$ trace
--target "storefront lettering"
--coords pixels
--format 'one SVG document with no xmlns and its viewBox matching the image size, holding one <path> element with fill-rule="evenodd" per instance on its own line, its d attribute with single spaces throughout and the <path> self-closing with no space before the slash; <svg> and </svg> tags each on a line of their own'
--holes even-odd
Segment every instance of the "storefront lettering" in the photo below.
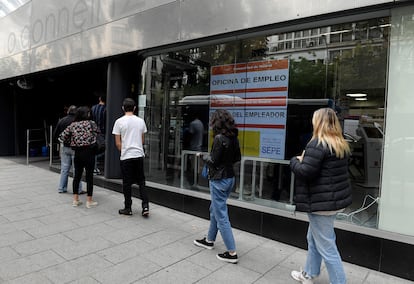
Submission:
<svg viewBox="0 0 414 284">
<path fill-rule="evenodd" d="M 253 77 L 253 81 L 254 83 L 267 82 L 281 81 L 285 81 L 287 79 L 285 75 L 276 75 L 272 76 L 265 76 Z"/>
<path fill-rule="evenodd" d="M 78 32 L 85 28 L 86 25 L 95 26 L 99 24 L 104 15 L 109 16 L 111 20 L 115 20 L 123 15 L 132 11 L 142 9 L 145 5 L 145 1 L 122 1 L 122 4 L 114 0 L 108 5 L 101 5 L 101 0 L 77 0 L 70 9 L 68 6 L 60 6 L 57 10 L 52 11 L 43 18 L 33 19 L 32 24 L 23 26 L 20 31 L 9 32 L 7 39 L 7 51 L 9 55 L 13 53 L 28 49 L 31 45 L 35 45 L 44 42 L 49 42 L 64 37 L 70 32 Z M 59 5 L 64 4 L 64 2 L 59 2 Z"/>
<path fill-rule="evenodd" d="M 245 117 L 249 117 L 264 118 L 285 118 L 285 112 L 271 111 L 246 111 L 245 113 Z"/>
<path fill-rule="evenodd" d="M 239 83 L 237 78 L 233 78 L 231 79 L 224 79 L 216 80 L 212 80 L 212 84 L 215 85 L 220 85 L 233 84 L 237 84 Z"/>
<path fill-rule="evenodd" d="M 261 153 L 263 154 L 276 155 L 280 155 L 281 153 L 280 148 L 272 146 L 262 146 L 261 149 Z"/>
</svg>

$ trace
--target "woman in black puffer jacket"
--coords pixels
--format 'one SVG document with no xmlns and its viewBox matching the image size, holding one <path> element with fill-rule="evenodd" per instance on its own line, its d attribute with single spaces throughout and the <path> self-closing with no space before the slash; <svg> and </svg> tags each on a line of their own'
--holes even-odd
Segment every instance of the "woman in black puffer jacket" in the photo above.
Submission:
<svg viewBox="0 0 414 284">
<path fill-rule="evenodd" d="M 290 164 L 291 169 L 295 176 L 295 195 L 296 211 L 308 212 L 309 226 L 307 235 L 308 247 L 308 254 L 304 271 L 292 271 L 291 275 L 294 279 L 303 283 L 313 283 L 312 279 L 320 274 L 321 261 L 324 260 L 329 276 L 330 282 L 334 284 L 347 283 L 340 255 L 336 245 L 336 238 L 334 230 L 334 222 L 337 214 L 352 203 L 351 188 L 348 173 L 348 158 L 350 154 L 350 149 L 342 134 L 342 130 L 338 119 L 334 111 L 330 108 L 323 108 L 315 111 L 312 119 L 313 129 L 313 136 L 301 155 L 291 159 Z"/>
</svg>

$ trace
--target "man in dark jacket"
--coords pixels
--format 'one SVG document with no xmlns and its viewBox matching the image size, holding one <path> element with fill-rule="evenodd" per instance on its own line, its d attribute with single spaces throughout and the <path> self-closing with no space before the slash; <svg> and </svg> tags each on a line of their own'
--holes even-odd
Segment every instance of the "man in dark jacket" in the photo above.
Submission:
<svg viewBox="0 0 414 284">
<path fill-rule="evenodd" d="M 106 126 L 106 96 L 102 93 L 99 97 L 99 102 L 96 104 L 92 106 L 91 110 L 92 118 L 96 123 L 100 131 L 98 135 L 99 135 L 103 137 L 103 141 L 105 140 Z M 95 165 L 94 174 L 100 174 L 100 170 L 98 166 L 98 159 L 104 156 L 104 153 L 100 153 L 95 156 Z"/>
<path fill-rule="evenodd" d="M 58 193 L 67 193 L 68 178 L 70 170 L 73 164 L 74 155 L 74 151 L 72 149 L 69 144 L 67 144 L 60 142 L 60 150 L 61 168 L 60 175 L 61 173 L 58 189 Z M 74 120 L 77 107 L 71 104 L 67 111 L 67 115 L 59 120 L 54 131 L 53 136 L 55 140 L 58 140 L 59 135 L 66 129 L 66 127 L 70 125 Z M 82 182 L 80 185 L 80 190 L 81 194 L 85 192 L 82 191 Z"/>
</svg>

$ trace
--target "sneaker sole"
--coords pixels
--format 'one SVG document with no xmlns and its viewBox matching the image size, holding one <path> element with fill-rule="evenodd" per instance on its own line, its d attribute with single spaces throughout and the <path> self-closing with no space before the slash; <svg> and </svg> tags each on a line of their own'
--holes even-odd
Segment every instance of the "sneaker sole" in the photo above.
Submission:
<svg viewBox="0 0 414 284">
<path fill-rule="evenodd" d="M 221 260 L 222 261 L 230 263 L 235 264 L 238 262 L 238 259 L 232 259 L 222 258 L 218 255 L 216 255 L 217 259 Z"/>
<path fill-rule="evenodd" d="M 200 247 L 211 250 L 212 248 L 213 250 L 214 246 L 207 246 L 203 244 L 199 243 L 195 240 L 193 241 L 194 245 L 195 245 L 199 247 Z"/>
<path fill-rule="evenodd" d="M 93 208 L 97 206 L 97 204 L 93 205 L 86 205 L 86 208 L 91 209 L 89 208 Z"/>
<path fill-rule="evenodd" d="M 123 213 L 122 213 L 118 211 L 119 215 L 130 216 L 134 215 L 132 213 L 132 212 L 127 214 Z"/>
<path fill-rule="evenodd" d="M 292 271 L 291 273 L 291 277 L 295 280 L 302 283 L 315 283 L 311 280 L 313 279 L 305 279 L 296 275 L 296 273 Z"/>
</svg>

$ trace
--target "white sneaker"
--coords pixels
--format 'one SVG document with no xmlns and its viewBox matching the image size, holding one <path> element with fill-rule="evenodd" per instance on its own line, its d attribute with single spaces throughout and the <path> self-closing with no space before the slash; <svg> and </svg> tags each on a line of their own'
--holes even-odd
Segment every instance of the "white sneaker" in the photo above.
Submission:
<svg viewBox="0 0 414 284">
<path fill-rule="evenodd" d="M 89 201 L 91 202 L 87 201 L 86 204 L 86 208 L 88 208 L 88 209 L 92 207 L 94 207 L 98 205 L 98 202 L 94 201 Z"/>
<path fill-rule="evenodd" d="M 77 200 L 73 200 L 72 205 L 73 207 L 77 207 L 81 205 L 83 203 L 79 200 L 75 201 Z"/>
<path fill-rule="evenodd" d="M 298 281 L 304 284 L 313 284 L 312 278 L 310 276 L 306 275 L 306 272 L 302 271 L 295 271 L 295 270 L 291 272 L 291 277 L 297 281 Z"/>
</svg>

